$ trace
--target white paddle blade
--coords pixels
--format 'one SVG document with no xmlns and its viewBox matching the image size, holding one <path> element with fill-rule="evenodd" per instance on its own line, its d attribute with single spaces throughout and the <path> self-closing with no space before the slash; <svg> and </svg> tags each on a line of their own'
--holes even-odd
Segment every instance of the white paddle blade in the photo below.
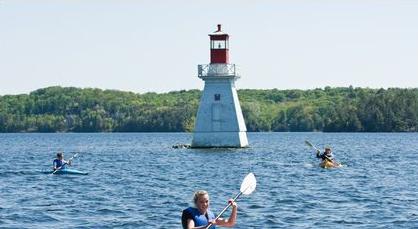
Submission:
<svg viewBox="0 0 418 229">
<path fill-rule="evenodd" d="M 249 173 L 244 179 L 242 183 L 240 188 L 240 192 L 242 192 L 242 194 L 247 195 L 251 194 L 255 189 L 256 187 L 256 179 L 253 173 Z"/>
</svg>

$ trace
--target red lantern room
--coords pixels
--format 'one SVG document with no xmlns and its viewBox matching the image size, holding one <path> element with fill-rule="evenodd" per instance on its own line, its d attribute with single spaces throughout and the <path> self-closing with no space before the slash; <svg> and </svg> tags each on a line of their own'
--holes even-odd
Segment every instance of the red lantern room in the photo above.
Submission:
<svg viewBox="0 0 418 229">
<path fill-rule="evenodd" d="M 229 35 L 221 31 L 221 24 L 217 24 L 217 30 L 211 34 L 209 34 L 210 38 L 210 46 L 211 64 L 228 64 L 229 62 Z"/>
</svg>

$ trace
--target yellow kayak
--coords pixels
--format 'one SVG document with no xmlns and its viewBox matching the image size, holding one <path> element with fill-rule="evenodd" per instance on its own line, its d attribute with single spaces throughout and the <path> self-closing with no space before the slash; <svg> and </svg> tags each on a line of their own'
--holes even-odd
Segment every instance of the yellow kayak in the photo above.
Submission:
<svg viewBox="0 0 418 229">
<path fill-rule="evenodd" d="M 325 168 L 337 168 L 342 166 L 341 164 L 337 162 L 333 162 L 328 160 L 325 160 L 320 163 L 320 167 Z"/>
</svg>

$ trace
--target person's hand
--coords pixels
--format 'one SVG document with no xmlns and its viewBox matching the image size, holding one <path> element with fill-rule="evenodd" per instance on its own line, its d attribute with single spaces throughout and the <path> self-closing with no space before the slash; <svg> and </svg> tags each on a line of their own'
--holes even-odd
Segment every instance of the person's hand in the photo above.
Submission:
<svg viewBox="0 0 418 229">
<path fill-rule="evenodd" d="M 233 199 L 229 199 L 228 202 L 229 203 L 230 203 L 233 208 L 237 208 L 237 204 Z"/>
<path fill-rule="evenodd" d="M 208 226 L 209 224 L 216 225 L 216 221 L 217 220 L 213 219 L 208 221 Z"/>
</svg>

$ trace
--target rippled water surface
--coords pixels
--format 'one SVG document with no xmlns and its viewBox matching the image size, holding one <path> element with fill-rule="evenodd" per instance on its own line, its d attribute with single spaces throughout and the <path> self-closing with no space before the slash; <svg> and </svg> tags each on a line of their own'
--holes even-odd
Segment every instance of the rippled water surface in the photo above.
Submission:
<svg viewBox="0 0 418 229">
<path fill-rule="evenodd" d="M 391 134 L 259 133 L 249 133 L 250 148 L 205 150 L 191 149 L 172 149 L 171 145 L 191 142 L 191 135 L 180 133 L 113 134 L 0 134 L 0 227 L 11 228 L 181 228 L 180 219 L 182 209 L 190 206 L 193 191 L 205 188 L 211 195 L 211 210 L 218 213 L 225 205 L 227 200 L 238 192 L 242 180 L 248 172 L 254 172 L 258 180 L 256 192 L 239 199 L 238 222 L 235 228 L 418 228 L 418 134 Z M 57 150 L 63 150 L 67 159 L 75 152 L 81 152 L 74 162 L 73 168 L 88 172 L 88 176 L 64 175 L 48 175 L 41 172 L 50 168 Z M 344 168 L 327 170 L 319 168 L 313 152 L 304 143 L 305 138 L 320 146 L 331 145 L 337 159 L 344 164 Z"/>
</svg>

